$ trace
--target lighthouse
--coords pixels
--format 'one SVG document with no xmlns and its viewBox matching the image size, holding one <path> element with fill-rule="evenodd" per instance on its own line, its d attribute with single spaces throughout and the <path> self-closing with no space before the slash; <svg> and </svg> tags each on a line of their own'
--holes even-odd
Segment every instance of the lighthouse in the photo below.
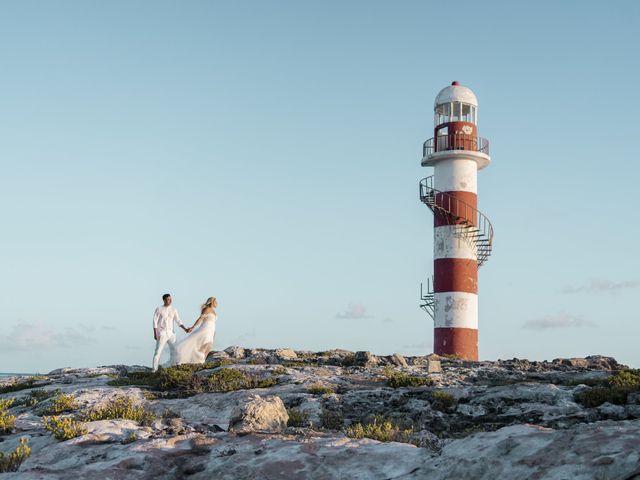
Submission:
<svg viewBox="0 0 640 480">
<path fill-rule="evenodd" d="M 455 82 L 441 90 L 436 97 L 434 107 L 434 136 L 423 144 L 422 167 L 433 167 L 433 175 L 422 179 L 419 184 L 420 201 L 430 209 L 434 216 L 434 250 L 433 281 L 429 282 L 426 293 L 421 289 L 422 307 L 434 320 L 434 353 L 441 355 L 451 355 L 470 360 L 478 360 L 478 268 L 486 262 L 491 253 L 493 238 L 493 229 L 488 219 L 478 209 L 477 172 L 490 164 L 489 142 L 478 135 L 478 104 L 476 96 L 471 90 Z"/>
</svg>

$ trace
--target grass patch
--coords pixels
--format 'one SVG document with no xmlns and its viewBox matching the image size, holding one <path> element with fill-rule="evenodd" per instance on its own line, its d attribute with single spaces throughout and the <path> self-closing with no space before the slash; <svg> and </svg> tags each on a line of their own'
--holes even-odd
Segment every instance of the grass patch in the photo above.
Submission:
<svg viewBox="0 0 640 480">
<path fill-rule="evenodd" d="M 303 427 L 308 424 L 309 416 L 309 412 L 305 411 L 302 411 L 298 409 L 293 408 L 287 410 L 289 417 L 287 424 L 287 426 L 292 427 Z"/>
<path fill-rule="evenodd" d="M 12 433 L 15 422 L 16 417 L 7 413 L 8 409 L 14 404 L 15 399 L 5 399 L 0 401 L 0 434 Z"/>
<path fill-rule="evenodd" d="M 13 472 L 17 471 L 24 460 L 30 456 L 30 449 L 28 445 L 28 439 L 25 437 L 21 437 L 19 446 L 12 452 L 8 453 L 0 452 L 0 473 Z"/>
<path fill-rule="evenodd" d="M 446 392 L 442 391 L 436 391 L 431 394 L 432 407 L 437 410 L 444 412 L 448 411 L 456 405 L 456 400 L 454 396 Z"/>
<path fill-rule="evenodd" d="M 86 434 L 87 430 L 84 424 L 71 417 L 49 416 L 51 417 L 43 417 L 43 424 L 45 429 L 53 433 L 55 438 L 60 441 L 64 441 Z"/>
<path fill-rule="evenodd" d="M 59 415 L 59 414 L 72 411 L 78 408 L 78 404 L 72 396 L 60 392 L 56 396 L 52 401 L 50 405 L 47 407 L 43 413 L 45 415 Z"/>
<path fill-rule="evenodd" d="M 617 372 L 600 385 L 577 393 L 573 396 L 577 402 L 588 408 L 596 407 L 606 402 L 618 405 L 623 405 L 627 403 L 627 398 L 629 393 L 640 391 L 640 370 L 633 370 L 622 370 Z"/>
<path fill-rule="evenodd" d="M 133 420 L 139 423 L 149 423 L 156 419 L 156 415 L 137 404 L 129 397 L 116 397 L 116 398 L 99 407 L 81 413 L 79 417 L 82 421 L 91 421 L 117 419 Z"/>
<path fill-rule="evenodd" d="M 42 389 L 35 389 L 30 392 L 28 397 L 24 399 L 24 405 L 28 407 L 32 407 L 36 405 L 40 402 L 49 398 L 52 394 L 52 392 Z"/>
<path fill-rule="evenodd" d="M 434 384 L 433 379 L 408 374 L 404 372 L 394 370 L 389 367 L 385 367 L 382 372 L 382 374 L 386 379 L 387 383 L 391 388 L 410 387 L 430 386 Z"/>
<path fill-rule="evenodd" d="M 391 420 L 376 416 L 371 423 L 366 424 L 358 423 L 348 427 L 345 432 L 348 437 L 356 439 L 369 438 L 383 442 L 389 442 L 393 441 L 398 442 L 409 443 L 413 431 L 413 427 L 405 428 L 395 423 Z"/>
<path fill-rule="evenodd" d="M 335 393 L 335 389 L 331 386 L 324 385 L 320 383 L 315 383 L 308 386 L 307 389 L 308 393 L 315 395 L 331 394 Z"/>
</svg>

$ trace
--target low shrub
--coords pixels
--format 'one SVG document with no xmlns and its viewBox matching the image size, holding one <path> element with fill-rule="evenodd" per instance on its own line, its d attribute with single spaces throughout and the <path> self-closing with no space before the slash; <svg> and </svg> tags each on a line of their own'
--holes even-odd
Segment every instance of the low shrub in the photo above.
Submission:
<svg viewBox="0 0 640 480">
<path fill-rule="evenodd" d="M 16 422 L 16 418 L 14 415 L 10 415 L 7 412 L 11 407 L 15 401 L 15 398 L 11 398 L 6 400 L 0 400 L 0 433 L 11 433 Z"/>
<path fill-rule="evenodd" d="M 640 391 L 640 370 L 622 370 L 617 372 L 606 380 L 602 386 L 597 386 L 577 393 L 573 396 L 577 402 L 588 408 L 596 407 L 606 402 L 618 405 L 623 405 L 627 403 L 627 397 L 629 393 Z"/>
<path fill-rule="evenodd" d="M 273 377 L 262 379 L 260 377 L 248 374 L 239 370 L 230 368 L 223 368 L 210 375 L 206 380 L 206 391 L 213 392 L 225 392 L 243 389 L 263 388 L 267 388 L 277 384 L 277 379 Z"/>
<path fill-rule="evenodd" d="M 156 419 L 155 413 L 146 410 L 141 406 L 135 403 L 131 397 L 116 397 L 116 398 L 99 407 L 81 413 L 79 418 L 84 421 L 92 421 L 114 419 L 121 419 L 132 420 L 141 423 L 148 423 Z"/>
<path fill-rule="evenodd" d="M 128 444 L 132 443 L 138 440 L 138 437 L 136 433 L 136 432 L 131 431 L 125 438 L 121 440 L 121 444 L 125 445 Z"/>
<path fill-rule="evenodd" d="M 430 386 L 434 384 L 434 382 L 431 378 L 416 376 L 400 371 L 396 371 L 389 367 L 387 367 L 381 372 L 386 379 L 388 385 L 392 388 L 409 387 Z"/>
<path fill-rule="evenodd" d="M 331 410 L 322 410 L 320 417 L 320 424 L 321 428 L 329 430 L 341 430 L 344 424 L 344 420 L 343 416 L 339 413 Z"/>
<path fill-rule="evenodd" d="M 319 383 L 310 384 L 307 388 L 308 393 L 310 393 L 314 395 L 319 395 L 330 394 L 335 393 L 335 389 L 331 386 L 324 385 Z"/>
<path fill-rule="evenodd" d="M 435 409 L 444 412 L 448 411 L 456 405 L 456 400 L 454 396 L 449 393 L 442 391 L 436 391 L 431 394 L 432 406 Z"/>
<path fill-rule="evenodd" d="M 22 390 L 32 388 L 36 381 L 34 378 L 30 378 L 24 381 L 12 383 L 13 384 L 4 385 L 0 387 L 0 394 L 8 393 Z"/>
<path fill-rule="evenodd" d="M 53 392 L 42 389 L 35 389 L 30 392 L 28 397 L 24 399 L 24 404 L 28 407 L 32 407 L 36 405 L 40 402 L 47 399 L 51 396 Z"/>
<path fill-rule="evenodd" d="M 287 410 L 289 417 L 287 425 L 291 427 L 303 427 L 308 424 L 309 416 L 309 412 L 300 410 L 298 409 L 292 408 Z"/>
<path fill-rule="evenodd" d="M 59 414 L 72 411 L 78 408 L 78 404 L 72 396 L 62 393 L 58 393 L 54 398 L 51 403 L 45 410 L 43 413 L 45 415 L 59 415 Z"/>
<path fill-rule="evenodd" d="M 409 443 L 411 435 L 413 432 L 413 427 L 405 428 L 395 423 L 391 420 L 376 416 L 371 423 L 364 424 L 358 423 L 348 427 L 344 432 L 351 438 L 359 439 L 364 438 L 369 438 L 384 442 L 392 442 L 390 441 Z"/>
<path fill-rule="evenodd" d="M 343 357 L 340 363 L 342 367 L 350 367 L 354 365 L 355 363 L 355 354 L 353 353 L 349 353 Z"/>
<path fill-rule="evenodd" d="M 203 383 L 201 377 L 195 374 L 202 370 L 216 368 L 231 363 L 231 361 L 226 359 L 216 362 L 209 362 L 202 364 L 184 364 L 166 368 L 160 367 L 157 372 L 147 371 L 130 372 L 107 383 L 113 386 L 126 386 L 131 385 L 148 387 L 154 390 L 159 390 L 163 391 L 176 390 L 184 392 L 200 393 L 203 389 Z"/>
<path fill-rule="evenodd" d="M 614 388 L 617 388 L 629 392 L 640 390 L 640 370 L 623 370 L 617 372 L 608 379 L 609 385 Z"/>
<path fill-rule="evenodd" d="M 21 437 L 19 446 L 12 452 L 8 453 L 0 452 L 0 473 L 13 472 L 17 471 L 24 460 L 30 456 L 30 448 L 28 445 L 28 439 L 25 437 Z"/>
<path fill-rule="evenodd" d="M 13 429 L 15 423 L 16 417 L 8 414 L 8 410 L 14 403 L 15 399 L 5 399 L 0 401 L 0 434 L 7 433 L 12 433 Z"/>
<path fill-rule="evenodd" d="M 87 430 L 84 424 L 70 417 L 51 416 L 49 417 L 43 417 L 43 424 L 45 429 L 52 432 L 55 438 L 60 441 L 64 441 L 86 434 Z"/>
<path fill-rule="evenodd" d="M 271 372 L 272 375 L 277 376 L 283 375 L 287 374 L 287 369 L 281 366 L 276 366 Z"/>
</svg>

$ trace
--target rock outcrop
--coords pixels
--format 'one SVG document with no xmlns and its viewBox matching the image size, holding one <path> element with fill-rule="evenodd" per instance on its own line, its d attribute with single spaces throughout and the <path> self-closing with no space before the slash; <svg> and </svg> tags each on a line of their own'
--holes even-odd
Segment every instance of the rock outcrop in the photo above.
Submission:
<svg viewBox="0 0 640 480">
<path fill-rule="evenodd" d="M 7 428 L 0 435 L 0 452 L 9 453 L 17 448 L 22 437 L 28 439 L 31 452 L 16 472 L 3 474 L 6 479 L 89 478 L 150 479 L 190 478 L 199 479 L 383 479 L 522 478 L 549 479 L 640 478 L 640 375 L 610 358 L 598 356 L 538 362 L 519 359 L 477 362 L 435 357 L 376 356 L 369 352 L 268 350 L 233 347 L 211 354 L 206 365 L 163 370 L 153 375 L 147 367 L 119 365 L 84 369 L 62 368 L 40 377 L 14 377 L 0 380 L 0 399 L 14 399 L 4 412 Z M 44 427 L 43 417 L 53 415 L 81 426 L 76 435 L 60 439 Z"/>
</svg>

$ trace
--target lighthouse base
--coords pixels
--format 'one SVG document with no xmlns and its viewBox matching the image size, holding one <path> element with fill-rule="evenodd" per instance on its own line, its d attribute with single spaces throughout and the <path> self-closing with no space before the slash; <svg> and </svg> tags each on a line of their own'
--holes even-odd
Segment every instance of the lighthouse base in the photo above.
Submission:
<svg viewBox="0 0 640 480">
<path fill-rule="evenodd" d="M 465 328 L 434 328 L 434 353 L 438 355 L 454 355 L 462 359 L 478 361 L 478 330 Z"/>
</svg>

